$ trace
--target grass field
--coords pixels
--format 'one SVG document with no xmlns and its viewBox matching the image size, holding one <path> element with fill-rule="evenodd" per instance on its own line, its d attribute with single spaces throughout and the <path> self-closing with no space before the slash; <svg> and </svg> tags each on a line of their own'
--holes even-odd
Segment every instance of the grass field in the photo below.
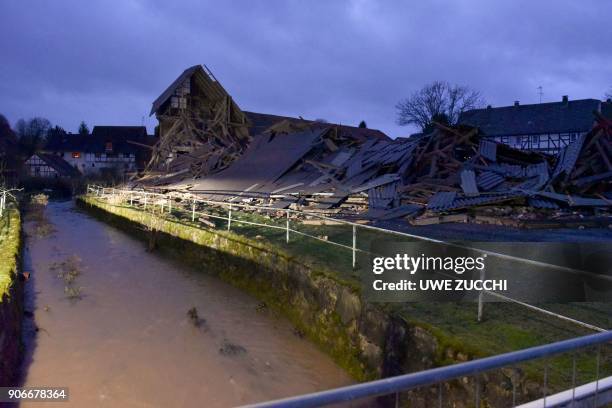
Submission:
<svg viewBox="0 0 612 408">
<path fill-rule="evenodd" d="M 14 208 L 8 208 L 0 220 L 0 302 L 8 290 L 15 277 L 20 241 L 20 215 L 18 210 Z"/>
</svg>

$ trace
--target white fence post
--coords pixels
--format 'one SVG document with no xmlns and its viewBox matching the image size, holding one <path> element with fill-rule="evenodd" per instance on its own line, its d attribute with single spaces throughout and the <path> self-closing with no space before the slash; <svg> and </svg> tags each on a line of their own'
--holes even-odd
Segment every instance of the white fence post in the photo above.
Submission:
<svg viewBox="0 0 612 408">
<path fill-rule="evenodd" d="M 228 221 L 227 230 L 230 231 L 231 225 L 232 207 L 230 202 L 229 207 Z"/>
<path fill-rule="evenodd" d="M 289 226 L 290 220 L 290 211 L 288 208 L 286 211 L 286 241 L 287 245 L 289 242 L 289 238 L 290 230 Z"/>
<path fill-rule="evenodd" d="M 144 208 L 145 212 L 147 208 L 147 197 L 148 197 L 146 193 L 144 193 Z"/>
<path fill-rule="evenodd" d="M 3 191 L 2 197 L 0 199 L 0 218 L 1 216 L 2 218 L 5 207 L 6 199 L 6 191 Z"/>
<path fill-rule="evenodd" d="M 356 245 L 357 235 L 356 225 L 353 225 L 352 228 L 352 268 L 355 269 L 356 265 Z"/>
<path fill-rule="evenodd" d="M 477 318 L 478 322 L 481 322 L 483 318 L 483 309 L 484 305 L 483 302 L 484 294 L 484 290 L 481 290 L 478 297 L 478 316 Z M 483 268 L 480 272 L 480 280 L 484 282 L 485 276 L 485 268 Z"/>
<path fill-rule="evenodd" d="M 193 200 L 192 203 L 192 222 L 196 221 L 195 220 L 195 209 L 196 205 L 195 204 L 195 200 Z"/>
</svg>

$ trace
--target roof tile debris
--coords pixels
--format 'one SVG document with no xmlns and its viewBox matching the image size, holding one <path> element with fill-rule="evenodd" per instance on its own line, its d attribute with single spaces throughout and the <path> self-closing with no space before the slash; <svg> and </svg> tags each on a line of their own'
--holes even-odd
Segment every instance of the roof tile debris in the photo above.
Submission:
<svg viewBox="0 0 612 408">
<path fill-rule="evenodd" d="M 154 111 L 160 120 L 162 135 L 157 147 L 157 166 L 136 184 L 145 188 L 178 191 L 220 201 L 260 203 L 280 209 L 290 207 L 340 216 L 373 218 L 379 220 L 401 217 L 422 218 L 441 213 L 497 208 L 508 214 L 542 211 L 599 211 L 612 208 L 610 181 L 612 177 L 611 121 L 591 112 L 594 128 L 555 156 L 539 152 L 518 150 L 486 139 L 489 133 L 478 128 L 462 125 L 451 127 L 438 124 L 431 133 L 414 137 L 391 140 L 379 131 L 241 111 L 210 73 L 196 67 L 187 71 L 154 104 Z M 566 107 L 542 106 L 542 112 L 554 118 L 564 109 L 582 110 L 592 108 L 593 102 L 569 101 Z M 198 86 L 219 91 L 215 100 L 199 95 Z M 186 89 L 190 92 L 186 107 L 180 100 L 173 108 L 169 100 L 182 97 Z M 509 122 L 502 120 L 497 123 L 511 134 L 514 118 Z"/>
</svg>

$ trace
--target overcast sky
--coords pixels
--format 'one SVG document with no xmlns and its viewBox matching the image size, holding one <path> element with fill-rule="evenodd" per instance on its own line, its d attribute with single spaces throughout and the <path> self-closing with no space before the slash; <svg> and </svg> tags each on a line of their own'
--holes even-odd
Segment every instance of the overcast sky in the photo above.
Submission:
<svg viewBox="0 0 612 408">
<path fill-rule="evenodd" d="M 91 125 L 140 125 L 143 119 L 151 131 L 156 121 L 148 116 L 152 101 L 188 66 L 206 63 L 242 109 L 355 125 L 362 119 L 393 137 L 409 135 L 413 130 L 395 125 L 395 103 L 430 81 L 441 79 L 479 89 L 487 102 L 495 106 L 538 102 L 538 86 L 543 86 L 543 101 L 556 101 L 566 94 L 571 98 L 602 98 L 612 85 L 612 1 L 489 1 L 369 1 L 365 0 L 237 1 L 53 0 L 0 0 L 0 111 L 14 124 L 17 119 L 42 116 L 72 132 L 82 119 Z"/>
</svg>

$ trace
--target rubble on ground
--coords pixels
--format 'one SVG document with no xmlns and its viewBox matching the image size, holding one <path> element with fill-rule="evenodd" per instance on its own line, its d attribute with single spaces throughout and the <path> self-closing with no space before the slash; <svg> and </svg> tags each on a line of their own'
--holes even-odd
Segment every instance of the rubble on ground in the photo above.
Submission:
<svg viewBox="0 0 612 408">
<path fill-rule="evenodd" d="M 610 183 L 612 176 L 612 122 L 596 114 L 596 123 L 592 131 L 582 136 L 553 156 L 534 151 L 517 150 L 486 138 L 477 127 L 436 125 L 430 134 L 392 140 L 375 130 L 241 111 L 210 72 L 197 65 L 185 71 L 155 102 L 152 110 L 160 121 L 160 137 L 147 173 L 133 186 L 193 195 L 210 200 L 259 204 L 281 209 L 288 208 L 372 221 L 404 218 L 415 224 L 447 222 L 492 222 L 518 226 L 539 221 L 548 226 L 577 219 L 601 219 L 608 224 L 612 198 Z"/>
</svg>

